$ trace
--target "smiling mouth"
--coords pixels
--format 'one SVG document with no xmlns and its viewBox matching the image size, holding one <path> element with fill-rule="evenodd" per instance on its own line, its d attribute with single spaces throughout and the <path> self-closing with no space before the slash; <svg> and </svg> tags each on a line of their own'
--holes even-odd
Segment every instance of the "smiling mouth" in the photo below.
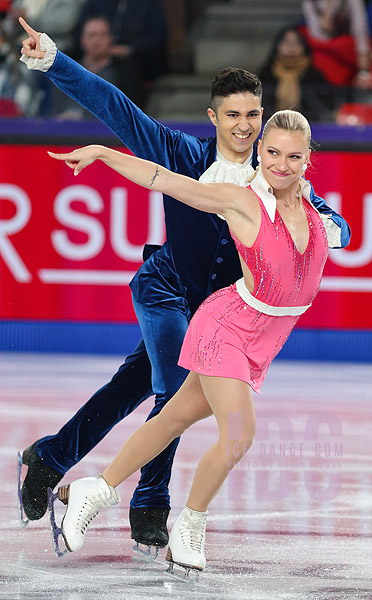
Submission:
<svg viewBox="0 0 372 600">
<path fill-rule="evenodd" d="M 251 135 L 251 131 L 250 133 L 246 134 L 233 133 L 233 135 L 237 137 L 238 139 L 245 140 L 249 139 Z"/>
<path fill-rule="evenodd" d="M 288 173 L 282 173 L 274 171 L 270 171 L 276 176 L 281 177 L 286 177 L 290 174 Z"/>
</svg>

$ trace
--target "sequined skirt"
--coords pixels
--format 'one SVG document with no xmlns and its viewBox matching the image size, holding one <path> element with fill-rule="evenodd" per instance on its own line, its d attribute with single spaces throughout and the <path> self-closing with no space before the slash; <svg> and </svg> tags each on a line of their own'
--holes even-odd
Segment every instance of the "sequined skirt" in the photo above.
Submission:
<svg viewBox="0 0 372 600">
<path fill-rule="evenodd" d="M 205 375 L 216 376 L 238 379 L 247 382 L 258 394 L 271 362 L 283 346 L 299 317 L 295 316 L 273 316 L 259 312 L 245 303 L 236 290 L 236 283 L 214 293 L 205 300 L 195 313 L 188 328 L 181 351 L 178 364 L 186 369 Z"/>
</svg>

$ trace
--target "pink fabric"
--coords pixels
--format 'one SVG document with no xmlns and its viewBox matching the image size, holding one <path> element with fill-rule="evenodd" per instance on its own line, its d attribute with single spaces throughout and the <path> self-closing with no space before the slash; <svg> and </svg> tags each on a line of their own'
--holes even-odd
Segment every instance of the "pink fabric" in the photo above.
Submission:
<svg viewBox="0 0 372 600">
<path fill-rule="evenodd" d="M 191 321 L 180 354 L 179 365 L 187 369 L 201 374 L 239 379 L 247 382 L 255 391 L 259 392 L 269 366 L 285 342 L 298 319 L 293 316 L 269 316 L 250 307 L 242 300 L 234 284 L 210 295 L 198 309 Z M 261 301 L 274 306 L 303 306 L 311 303 L 317 293 L 328 251 L 326 233 L 319 215 L 307 201 L 302 201 L 307 214 L 310 234 L 307 247 L 303 255 L 298 252 L 288 231 L 277 210 L 273 224 L 262 203 L 259 199 L 261 210 L 261 226 L 253 247 L 246 247 L 234 237 L 237 249 L 254 276 L 254 295 Z"/>
</svg>

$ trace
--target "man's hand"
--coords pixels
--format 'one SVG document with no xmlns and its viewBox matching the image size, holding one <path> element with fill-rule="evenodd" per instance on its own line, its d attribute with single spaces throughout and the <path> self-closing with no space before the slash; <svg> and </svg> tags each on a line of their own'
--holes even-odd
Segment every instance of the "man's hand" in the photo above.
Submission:
<svg viewBox="0 0 372 600">
<path fill-rule="evenodd" d="M 30 27 L 24 19 L 20 16 L 19 22 L 26 32 L 29 37 L 22 41 L 22 45 L 21 54 L 27 57 L 42 59 L 45 57 L 45 51 L 41 50 L 40 45 L 40 41 L 41 33 L 36 32 L 33 28 Z"/>
</svg>

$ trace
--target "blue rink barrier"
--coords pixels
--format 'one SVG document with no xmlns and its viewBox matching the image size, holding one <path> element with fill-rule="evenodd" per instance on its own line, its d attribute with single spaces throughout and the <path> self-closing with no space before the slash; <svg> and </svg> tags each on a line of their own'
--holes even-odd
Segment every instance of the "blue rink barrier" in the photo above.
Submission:
<svg viewBox="0 0 372 600">
<path fill-rule="evenodd" d="M 29 352 L 115 354 L 127 355 L 135 348 L 141 336 L 139 326 L 135 324 L 101 323 L 41 322 L 33 321 L 0 321 L 0 351 L 17 352 Z M 372 362 L 372 330 L 330 330 L 298 329 L 294 330 L 277 358 L 281 359 L 298 360 L 359 362 Z"/>
<path fill-rule="evenodd" d="M 61 321 L 55 322 L 20 321 L 0 321 L 0 351 L 64 353 L 122 354 L 127 355 L 134 349 L 141 337 L 139 326 L 135 324 L 66 322 Z"/>
</svg>

